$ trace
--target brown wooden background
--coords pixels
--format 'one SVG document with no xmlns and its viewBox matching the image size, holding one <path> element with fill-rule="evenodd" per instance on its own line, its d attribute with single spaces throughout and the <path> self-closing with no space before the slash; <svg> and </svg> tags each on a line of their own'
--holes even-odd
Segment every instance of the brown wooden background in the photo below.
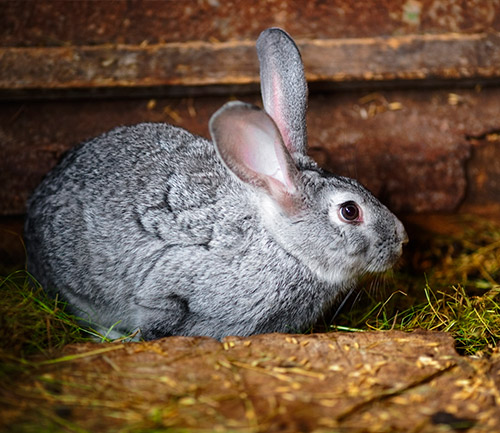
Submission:
<svg viewBox="0 0 500 433">
<path fill-rule="evenodd" d="M 308 119 L 311 153 L 323 165 L 337 173 L 358 178 L 397 213 L 415 213 L 457 210 L 464 205 L 473 210 L 500 204 L 500 0 L 390 0 L 354 2 L 350 0 L 271 0 L 252 2 L 240 0 L 118 1 L 0 1 L 0 216 L 23 215 L 27 198 L 39 181 L 69 147 L 118 125 L 147 121 L 172 122 L 206 137 L 209 116 L 230 97 L 259 104 L 258 67 L 254 44 L 261 30 L 271 26 L 281 26 L 293 36 L 301 49 L 311 90 Z"/>
</svg>

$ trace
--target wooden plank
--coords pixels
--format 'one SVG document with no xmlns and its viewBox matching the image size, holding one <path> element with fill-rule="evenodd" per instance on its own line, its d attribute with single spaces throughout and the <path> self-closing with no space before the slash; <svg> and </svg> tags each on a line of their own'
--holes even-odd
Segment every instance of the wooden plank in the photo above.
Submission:
<svg viewBox="0 0 500 433">
<path fill-rule="evenodd" d="M 259 78 L 257 60 L 254 41 L 206 42 L 193 42 L 135 46 L 129 45 L 111 45 L 56 47 L 0 47 L 0 94 L 6 95 L 17 90 L 111 88 L 174 86 L 236 85 L 257 83 Z M 346 82 L 426 80 L 433 79 L 500 79 L 500 33 L 458 34 L 450 33 L 441 35 L 415 35 L 392 37 L 315 40 L 297 40 L 304 60 L 308 80 L 312 82 Z"/>
</svg>

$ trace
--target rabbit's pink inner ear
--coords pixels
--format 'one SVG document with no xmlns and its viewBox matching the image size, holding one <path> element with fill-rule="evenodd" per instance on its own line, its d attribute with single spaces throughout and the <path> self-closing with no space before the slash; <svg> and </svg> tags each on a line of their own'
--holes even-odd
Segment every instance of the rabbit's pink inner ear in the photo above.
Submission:
<svg viewBox="0 0 500 433">
<path fill-rule="evenodd" d="M 282 139 L 276 127 L 273 122 L 266 114 L 262 112 L 258 115 L 263 119 L 254 119 L 247 121 L 242 120 L 240 125 L 242 141 L 239 144 L 237 151 L 241 152 L 238 157 L 239 161 L 253 172 L 265 177 L 270 181 L 274 180 L 282 184 L 285 188 L 291 192 L 295 192 L 295 185 L 290 171 L 294 168 L 289 163 Z M 253 120 L 257 121 L 255 124 Z"/>
<path fill-rule="evenodd" d="M 210 122 L 210 130 L 215 144 L 221 158 L 231 171 L 244 181 L 251 184 L 266 188 L 272 195 L 278 188 L 289 194 L 296 193 L 295 179 L 297 170 L 290 155 L 284 145 L 279 131 L 274 122 L 266 113 L 254 106 L 237 102 L 230 102 L 215 113 Z"/>
<path fill-rule="evenodd" d="M 281 134 L 285 145 L 290 151 L 294 150 L 293 143 L 291 142 L 290 133 L 287 126 L 287 122 L 283 117 L 286 110 L 282 103 L 282 96 L 284 92 L 281 85 L 281 81 L 279 75 L 276 71 L 271 71 L 271 79 L 266 90 L 262 92 L 263 101 L 264 107 L 267 112 L 275 122 Z"/>
</svg>

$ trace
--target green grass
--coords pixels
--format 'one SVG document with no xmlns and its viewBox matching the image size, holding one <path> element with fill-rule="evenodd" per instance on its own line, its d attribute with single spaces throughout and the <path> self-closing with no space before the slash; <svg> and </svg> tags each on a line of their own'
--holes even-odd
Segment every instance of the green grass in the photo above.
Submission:
<svg viewBox="0 0 500 433">
<path fill-rule="evenodd" d="M 0 380 L 6 380 L 24 372 L 34 355 L 39 363 L 51 359 L 58 354 L 59 350 L 66 344 L 93 341 L 108 341 L 105 337 L 91 329 L 80 326 L 76 317 L 66 312 L 66 304 L 56 299 L 49 298 L 34 278 L 24 270 L 19 270 L 0 278 Z"/>
<path fill-rule="evenodd" d="M 76 322 L 76 318 L 65 312 L 65 304 L 57 300 L 52 299 L 47 296 L 40 285 L 25 270 L 18 270 L 5 277 L 0 277 L 0 291 L 2 301 L 0 305 L 0 350 L 10 352 L 18 356 L 24 357 L 37 353 L 50 353 L 70 342 L 88 340 L 89 336 Z"/>
<path fill-rule="evenodd" d="M 21 270 L 0 278 L 0 382 L 7 386 L 8 382 L 29 373 L 31 363 L 27 360 L 35 355 L 48 359 L 54 355 L 58 349 L 68 343 L 84 341 L 88 338 L 76 322 L 74 318 L 64 312 L 64 305 L 57 301 L 47 297 L 40 286 L 25 271 Z"/>
<path fill-rule="evenodd" d="M 434 290 L 427 284 L 422 290 L 426 300 L 407 308 L 398 308 L 398 301 L 404 305 L 406 300 L 400 298 L 407 296 L 405 292 L 394 292 L 388 301 L 376 301 L 372 299 L 370 309 L 361 313 L 357 308 L 340 316 L 340 321 L 346 322 L 347 326 L 333 326 L 338 330 L 362 331 L 367 330 L 393 330 L 411 331 L 421 329 L 448 332 L 452 334 L 456 341 L 456 347 L 459 353 L 478 356 L 490 354 L 500 341 L 500 286 L 496 286 L 480 296 L 469 296 L 462 286 L 453 286 L 445 290 Z"/>
</svg>

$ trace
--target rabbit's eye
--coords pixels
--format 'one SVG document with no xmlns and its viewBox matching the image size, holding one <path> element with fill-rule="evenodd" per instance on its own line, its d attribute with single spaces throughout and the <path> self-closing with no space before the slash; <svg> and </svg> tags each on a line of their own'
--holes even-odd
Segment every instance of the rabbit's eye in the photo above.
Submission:
<svg viewBox="0 0 500 433">
<path fill-rule="evenodd" d="M 341 204 L 339 211 L 339 215 L 342 220 L 346 222 L 359 222 L 360 218 L 360 212 L 359 208 L 355 202 L 351 201 Z"/>
</svg>

